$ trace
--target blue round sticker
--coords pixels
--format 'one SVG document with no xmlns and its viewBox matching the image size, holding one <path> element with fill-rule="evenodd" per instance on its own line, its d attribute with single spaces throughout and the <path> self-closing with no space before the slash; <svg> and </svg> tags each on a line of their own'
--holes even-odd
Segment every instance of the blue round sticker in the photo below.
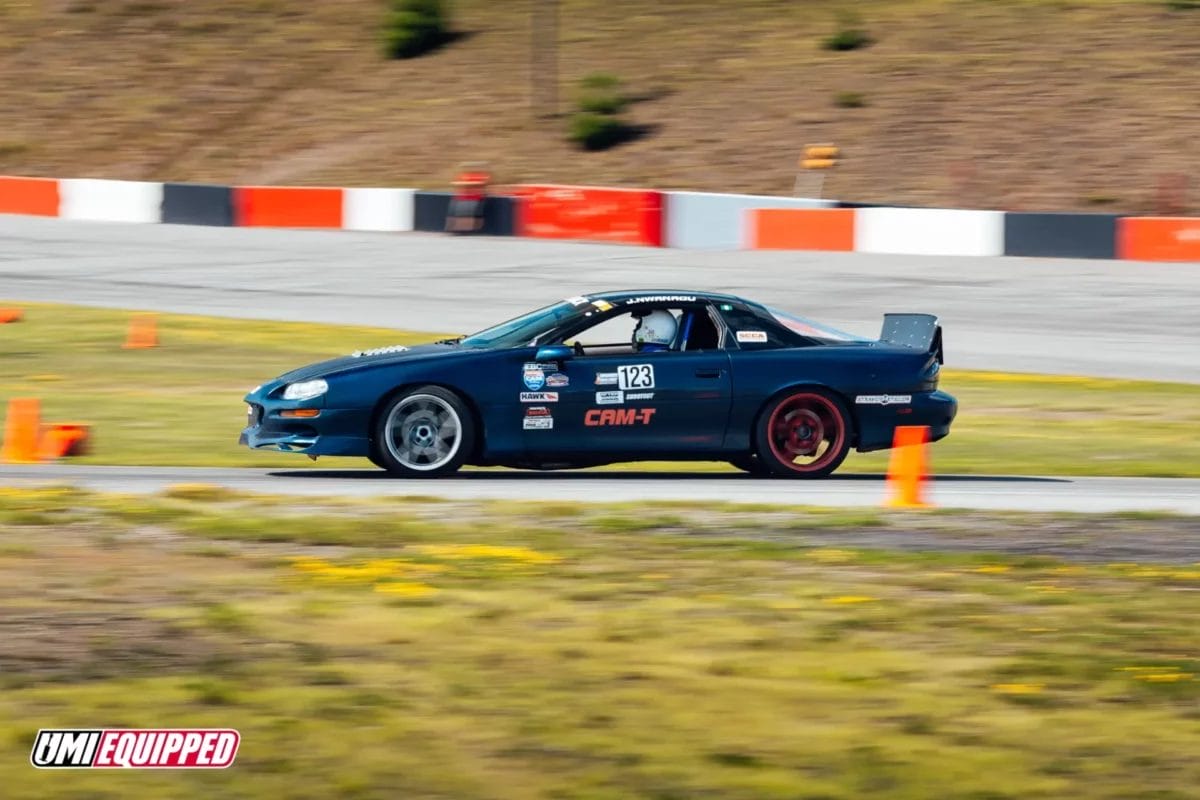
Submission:
<svg viewBox="0 0 1200 800">
<path fill-rule="evenodd" d="M 545 384 L 545 373 L 541 370 L 526 369 L 523 374 L 524 385 L 531 391 L 536 391 L 542 388 Z"/>
</svg>

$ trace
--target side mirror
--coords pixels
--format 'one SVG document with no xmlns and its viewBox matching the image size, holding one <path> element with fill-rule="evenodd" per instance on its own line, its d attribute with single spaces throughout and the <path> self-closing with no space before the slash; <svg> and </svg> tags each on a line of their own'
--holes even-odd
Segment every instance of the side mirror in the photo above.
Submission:
<svg viewBox="0 0 1200 800">
<path fill-rule="evenodd" d="M 538 362 L 562 362 L 570 359 L 574 356 L 574 352 L 573 348 L 567 345 L 559 344 L 540 346 L 536 352 L 535 359 Z"/>
</svg>

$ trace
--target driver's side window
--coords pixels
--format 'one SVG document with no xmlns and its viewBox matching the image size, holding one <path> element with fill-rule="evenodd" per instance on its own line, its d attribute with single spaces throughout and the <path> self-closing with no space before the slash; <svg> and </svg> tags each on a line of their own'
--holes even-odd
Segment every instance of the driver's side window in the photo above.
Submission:
<svg viewBox="0 0 1200 800">
<path fill-rule="evenodd" d="M 634 352 L 632 340 L 633 332 L 639 321 L 632 313 L 623 313 L 607 317 L 594 325 L 566 339 L 564 343 L 576 346 L 577 352 L 582 348 L 584 355 L 618 354 Z"/>
<path fill-rule="evenodd" d="M 579 355 L 617 355 L 638 352 L 673 351 L 718 349 L 720 345 L 719 333 L 704 307 L 681 308 L 653 307 L 642 306 L 628 312 L 609 316 L 585 329 L 565 338 L 564 343 L 573 345 Z M 653 342 L 638 346 L 634 344 L 634 332 L 648 314 L 647 324 L 658 336 L 646 336 L 644 331 L 643 339 Z"/>
</svg>

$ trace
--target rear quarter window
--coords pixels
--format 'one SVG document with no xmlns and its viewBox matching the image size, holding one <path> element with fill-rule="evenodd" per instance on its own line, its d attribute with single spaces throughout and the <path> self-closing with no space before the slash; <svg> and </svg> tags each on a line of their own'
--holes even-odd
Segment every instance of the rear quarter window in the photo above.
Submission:
<svg viewBox="0 0 1200 800">
<path fill-rule="evenodd" d="M 806 344 L 805 340 L 772 320 L 767 320 L 746 310 L 734 309 L 721 309 L 720 313 L 731 333 L 731 337 L 740 349 L 746 350 L 791 347 Z"/>
</svg>

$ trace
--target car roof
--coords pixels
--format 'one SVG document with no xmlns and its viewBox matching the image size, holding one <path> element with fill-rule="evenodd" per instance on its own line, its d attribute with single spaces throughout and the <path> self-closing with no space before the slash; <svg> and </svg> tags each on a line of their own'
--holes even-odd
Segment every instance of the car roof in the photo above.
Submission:
<svg viewBox="0 0 1200 800">
<path fill-rule="evenodd" d="M 619 302 L 637 298 L 661 298 L 665 301 L 672 301 L 683 298 L 691 298 L 714 302 L 729 302 L 746 303 L 751 302 L 744 298 L 733 295 L 688 289 L 665 289 L 643 290 L 620 290 L 586 294 L 587 298 Z"/>
</svg>

